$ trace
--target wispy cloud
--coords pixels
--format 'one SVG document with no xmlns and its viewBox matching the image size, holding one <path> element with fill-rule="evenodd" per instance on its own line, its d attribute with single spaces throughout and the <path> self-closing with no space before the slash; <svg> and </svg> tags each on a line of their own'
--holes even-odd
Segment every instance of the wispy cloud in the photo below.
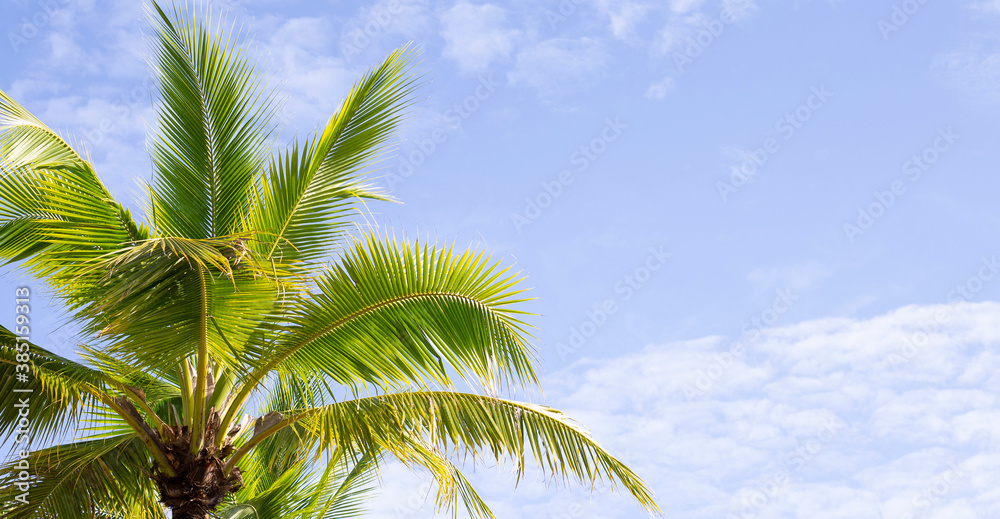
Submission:
<svg viewBox="0 0 1000 519">
<path fill-rule="evenodd" d="M 543 97 L 551 97 L 561 93 L 577 90 L 593 83 L 594 79 L 603 75 L 607 66 L 608 55 L 601 40 L 583 37 L 578 39 L 557 38 L 545 40 L 522 49 L 516 56 L 516 64 L 508 77 L 513 84 L 522 83 L 537 89 Z"/>
<path fill-rule="evenodd" d="M 585 360 L 555 375 L 547 386 L 556 406 L 595 428 L 595 436 L 613 451 L 633 456 L 636 470 L 653 485 L 668 515 L 694 518 L 741 517 L 866 517 L 878 510 L 885 518 L 987 516 L 1000 505 L 1000 497 L 988 490 L 1000 477 L 993 430 L 999 414 L 1000 324 L 996 319 L 1000 303 L 959 304 L 955 305 L 911 306 L 871 319 L 820 319 L 769 330 L 741 356 L 727 356 L 727 340 L 713 338 L 651 346 L 639 353 L 607 361 Z M 703 392 L 697 379 L 715 375 L 715 384 Z M 629 517 L 628 511 L 614 512 L 609 509 L 604 517 Z"/>
<path fill-rule="evenodd" d="M 445 41 L 445 46 L 442 52 L 445 57 L 455 60 L 462 70 L 470 72 L 482 72 L 496 59 L 508 57 L 514 48 L 514 42 L 520 32 L 507 26 L 508 14 L 504 9 L 492 4 L 475 5 L 465 2 L 460 2 L 442 14 L 441 19 L 442 27 L 441 34 Z"/>
<path fill-rule="evenodd" d="M 724 0 L 718 3 L 705 5 L 700 4 L 679 4 L 667 18 L 658 35 L 654 39 L 653 52 L 662 55 L 669 55 L 679 50 L 694 47 L 699 48 L 698 55 L 706 47 L 710 46 L 728 30 L 731 25 L 743 23 L 751 20 L 758 7 L 754 0 Z"/>
<path fill-rule="evenodd" d="M 990 48 L 983 44 L 977 44 L 966 49 L 942 55 L 937 58 L 934 65 L 938 75 L 942 82 L 954 90 L 969 102 L 993 104 L 1000 102 L 1000 49 Z"/>
<path fill-rule="evenodd" d="M 668 4 L 672 12 L 680 14 L 689 13 L 702 6 L 706 2 L 703 0 L 669 0 Z"/>
<path fill-rule="evenodd" d="M 1000 417 L 1000 352 L 999 303 L 908 306 L 871 319 L 832 318 L 812 320 L 768 330 L 739 357 L 726 357 L 727 339 L 715 337 L 650 346 L 637 353 L 611 359 L 585 359 L 545 380 L 549 402 L 590 427 L 599 442 L 637 471 L 655 491 L 667 517 L 699 518 L 876 517 L 891 519 L 990 517 L 1000 504 L 1000 497 L 992 490 L 1000 479 L 1000 454 L 993 430 Z M 531 475 L 521 480 L 514 500 L 509 497 L 514 480 L 507 469 L 490 467 L 470 476 L 482 496 L 504 516 L 629 518 L 641 515 L 625 497 L 611 497 L 607 488 L 554 490 Z M 375 517 L 392 517 L 420 505 L 418 480 L 390 484 L 388 498 L 378 503 Z M 710 391 L 697 390 L 697 378 L 708 371 L 721 373 Z"/>
<path fill-rule="evenodd" d="M 666 77 L 659 81 L 650 85 L 645 94 L 646 97 L 657 100 L 662 100 L 675 88 L 675 80 L 671 77 Z"/>
<path fill-rule="evenodd" d="M 337 103 L 342 99 L 357 76 L 357 70 L 340 57 L 335 47 L 333 24 L 325 18 L 311 17 L 301 17 L 281 21 L 262 45 L 262 51 L 271 58 L 274 77 L 282 82 L 281 89 L 287 100 L 285 112 L 290 131 L 298 130 L 301 135 L 325 123 L 327 118 L 335 112 Z"/>
<path fill-rule="evenodd" d="M 432 12 L 428 0 L 381 0 L 369 6 L 361 7 L 355 16 L 343 22 L 339 45 L 340 57 L 353 63 L 366 64 L 381 58 L 392 49 L 408 41 L 424 42 L 436 29 L 437 20 Z"/>
<path fill-rule="evenodd" d="M 1000 14 L 1000 0 L 985 0 L 973 2 L 968 6 L 972 9 L 978 12 L 988 14 Z"/>
<path fill-rule="evenodd" d="M 596 5 L 600 13 L 609 20 L 611 31 L 616 39 L 631 39 L 639 36 L 637 26 L 651 12 L 662 7 L 658 5 L 630 0 L 599 0 Z"/>
</svg>

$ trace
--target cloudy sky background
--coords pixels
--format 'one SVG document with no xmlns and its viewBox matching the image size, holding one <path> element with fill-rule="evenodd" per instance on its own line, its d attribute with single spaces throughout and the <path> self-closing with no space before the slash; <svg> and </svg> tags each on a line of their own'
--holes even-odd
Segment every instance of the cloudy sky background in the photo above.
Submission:
<svg viewBox="0 0 1000 519">
<path fill-rule="evenodd" d="M 282 140 L 306 135 L 328 119 L 360 72 L 406 41 L 421 45 L 427 83 L 398 153 L 375 175 L 404 204 L 371 206 L 366 225 L 486 248 L 529 275 L 546 387 L 544 401 L 578 418 L 650 483 L 669 518 L 983 518 L 1000 516 L 1000 458 L 993 430 L 1000 419 L 1000 320 L 999 210 L 1000 2 L 957 0 L 562 0 L 496 2 L 395 0 L 375 2 L 229 0 L 218 3 L 246 32 L 286 94 Z M 76 142 L 85 142 L 100 173 L 118 197 L 133 201 L 151 170 L 143 143 L 153 120 L 140 9 L 133 1 L 13 0 L 0 6 L 0 87 Z M 642 518 L 639 508 L 601 488 L 561 488 L 531 475 L 513 494 L 514 476 L 503 467 L 479 466 L 470 472 L 499 517 Z M 376 518 L 433 517 L 424 478 L 390 466 Z M 42 344 L 69 354 L 75 339 L 52 307 L 35 328 Z M 10 273 L 0 306 L 12 322 L 14 285 L 35 283 Z"/>
</svg>

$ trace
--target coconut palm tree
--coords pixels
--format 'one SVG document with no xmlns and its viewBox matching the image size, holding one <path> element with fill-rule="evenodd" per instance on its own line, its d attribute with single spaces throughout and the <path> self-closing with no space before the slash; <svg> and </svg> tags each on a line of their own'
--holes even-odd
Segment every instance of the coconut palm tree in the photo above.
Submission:
<svg viewBox="0 0 1000 519">
<path fill-rule="evenodd" d="M 381 461 L 389 459 L 429 470 L 438 485 L 437 504 L 454 509 L 460 498 L 473 517 L 493 516 L 455 464 L 462 455 L 508 463 L 520 474 L 532 460 L 550 477 L 624 487 L 646 510 L 659 511 L 643 482 L 564 415 L 548 407 L 499 398 L 513 388 L 538 388 L 531 338 L 518 305 L 524 300 L 521 277 L 481 251 L 397 241 L 381 233 L 348 230 L 360 201 L 387 198 L 366 180 L 373 164 L 390 151 L 393 134 L 409 112 L 417 82 L 412 72 L 413 51 L 401 48 L 361 77 L 330 121 L 314 134 L 275 152 L 276 93 L 257 71 L 242 34 L 222 31 L 207 8 L 163 8 L 154 1 L 148 7 L 153 68 L 158 79 L 157 126 L 150 140 L 153 173 L 142 223 L 104 187 L 87 157 L 7 95 L 0 91 L 0 257 L 44 281 L 80 331 L 79 360 L 64 358 L 22 339 L 32 324 L 28 313 L 0 338 L 0 424 L 15 455 L 0 471 L 4 518 L 164 518 L 168 509 L 174 518 L 345 517 L 357 513 Z"/>
</svg>

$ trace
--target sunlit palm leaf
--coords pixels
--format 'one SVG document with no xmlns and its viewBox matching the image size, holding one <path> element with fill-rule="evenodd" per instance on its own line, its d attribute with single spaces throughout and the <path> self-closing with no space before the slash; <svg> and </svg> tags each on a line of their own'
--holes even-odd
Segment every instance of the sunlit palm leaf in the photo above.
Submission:
<svg viewBox="0 0 1000 519">
<path fill-rule="evenodd" d="M 371 186 L 364 184 L 361 174 L 388 151 L 387 144 L 402 120 L 405 108 L 412 102 L 415 85 L 412 75 L 408 74 L 413 53 L 404 48 L 393 53 L 381 64 L 371 70 L 354 86 L 338 112 L 329 122 L 323 132 L 301 144 L 292 146 L 273 161 L 262 179 L 259 194 L 251 203 L 248 226 L 259 233 L 253 247 L 265 257 L 279 259 L 282 263 L 295 264 L 306 269 L 329 252 L 340 229 L 350 221 L 345 218 L 356 198 L 380 198 L 379 193 Z"/>
<path fill-rule="evenodd" d="M 268 140 L 272 132 L 275 104 L 245 50 L 241 48 L 238 33 L 227 39 L 221 35 L 220 21 L 212 23 L 208 2 L 197 12 L 186 12 L 177 7 L 169 13 L 154 2 L 148 16 L 154 31 L 154 66 L 160 83 L 159 128 L 152 150 L 155 173 L 152 194 L 156 228 L 168 235 L 190 238 L 210 238 L 234 233 L 245 210 L 252 185 L 270 150 Z"/>
<path fill-rule="evenodd" d="M 357 460 L 345 458 L 342 465 L 338 463 L 330 465 L 320 480 L 310 499 L 310 505 L 305 509 L 309 512 L 302 519 L 346 519 L 362 516 L 367 510 L 366 504 L 376 490 L 378 462 L 381 457 L 379 453 L 367 453 Z"/>
<path fill-rule="evenodd" d="M 65 141 L 24 108 L 0 90 L 0 226 L 0 259 L 11 261 L 27 260 L 27 266 L 39 276 L 44 276 L 73 305 L 78 287 L 72 282 L 77 272 L 87 261 L 147 237 L 146 227 L 136 224 L 128 210 L 114 199 L 86 161 Z"/>
<path fill-rule="evenodd" d="M 374 493 L 378 454 L 364 454 L 357 459 L 334 456 L 328 460 L 326 469 L 318 472 L 311 469 L 303 456 L 288 464 L 274 463 L 269 456 L 274 452 L 273 443 L 270 449 L 257 450 L 243 463 L 245 487 L 235 495 L 234 500 L 220 514 L 221 518 L 232 519 L 247 517 L 266 519 L 344 519 L 360 516 L 366 509 L 364 503 Z M 276 443 L 293 443 L 289 450 L 298 451 L 294 446 L 296 438 L 285 437 Z M 310 435 L 304 434 L 299 437 L 305 439 Z"/>
<path fill-rule="evenodd" d="M 162 512 L 157 514 L 158 505 L 155 488 L 149 478 L 141 476 L 141 468 L 151 466 L 144 446 L 134 434 L 125 434 L 104 439 L 78 442 L 32 452 L 28 460 L 31 468 L 32 484 L 27 504 L 14 503 L 13 497 L 19 492 L 13 484 L 18 478 L 20 471 L 14 462 L 0 467 L 0 486 L 5 508 L 2 515 L 6 519 L 49 519 L 101 517 L 97 514 L 121 516 L 128 514 L 129 519 L 142 517 L 162 519 Z M 131 507 L 138 503 L 147 515 L 136 515 Z"/>
<path fill-rule="evenodd" d="M 495 519 L 493 512 L 454 463 L 432 445 L 428 444 L 426 439 L 407 434 L 402 437 L 402 448 L 396 450 L 397 454 L 405 463 L 418 465 L 430 471 L 436 481 L 438 489 L 435 504 L 437 511 L 452 510 L 457 518 L 459 498 L 470 517 L 477 519 Z"/>
<path fill-rule="evenodd" d="M 505 382 L 537 384 L 537 378 L 531 363 L 533 355 L 519 312 L 511 306 L 524 300 L 517 275 L 499 266 L 484 254 L 471 251 L 461 253 L 419 244 L 409 246 L 370 236 L 366 241 L 356 243 L 339 263 L 318 279 L 319 291 L 293 311 L 288 334 L 266 358 L 261 374 L 279 366 L 298 372 L 322 374 L 350 387 L 366 381 L 385 387 L 432 381 L 449 386 L 447 364 L 468 379 L 494 389 Z"/>
<path fill-rule="evenodd" d="M 527 458 L 534 458 L 544 472 L 565 481 L 576 480 L 592 484 L 603 481 L 613 487 L 620 485 L 651 512 L 660 512 L 650 492 L 634 472 L 603 449 L 577 424 L 558 411 L 545 406 L 454 392 L 412 392 L 371 397 L 334 404 L 308 412 L 301 422 L 311 432 L 321 438 L 321 444 L 328 449 L 339 449 L 347 452 L 376 446 L 391 452 L 404 461 L 423 464 L 420 451 L 409 438 L 419 438 L 449 456 L 467 455 L 513 464 L 519 476 L 524 472 Z"/>
<path fill-rule="evenodd" d="M 28 347 L 18 349 L 14 334 L 0 326 L 0 429 L 4 441 L 14 435 L 29 438 L 36 444 L 47 442 L 71 426 L 75 425 L 85 411 L 98 405 L 96 399 L 86 390 L 86 386 L 103 386 L 106 376 L 101 372 L 54 354 L 33 344 L 20 342 Z M 17 434 L 21 398 L 30 401 L 28 426 L 21 434 Z M 30 361 L 31 371 L 21 371 L 16 367 L 25 363 L 18 360 L 18 354 L 26 355 Z M 18 373 L 25 375 L 24 382 L 18 380 Z M 22 390 L 27 392 L 14 392 L 14 389 Z"/>
<path fill-rule="evenodd" d="M 94 264 L 81 275 L 93 289 L 89 292 L 91 304 L 82 311 L 88 318 L 87 333 L 101 337 L 111 345 L 107 351 L 132 365 L 142 366 L 168 378 L 180 360 L 194 354 L 204 332 L 207 336 L 207 349 L 215 361 L 242 373 L 241 359 L 247 343 L 279 302 L 281 284 L 275 280 L 271 271 L 264 271 L 249 254 L 238 237 L 204 240 L 165 237 L 151 239 L 117 252 Z M 249 314 L 257 319 L 246 319 Z"/>
</svg>

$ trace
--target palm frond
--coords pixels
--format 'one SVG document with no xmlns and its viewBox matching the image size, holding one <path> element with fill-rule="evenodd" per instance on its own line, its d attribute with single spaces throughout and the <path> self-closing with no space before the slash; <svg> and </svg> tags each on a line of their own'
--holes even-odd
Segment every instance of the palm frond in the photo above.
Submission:
<svg viewBox="0 0 1000 519">
<path fill-rule="evenodd" d="M 253 184 L 270 150 L 268 140 L 273 131 L 273 118 L 276 108 L 273 97 L 249 56 L 241 47 L 239 33 L 224 37 L 220 30 L 223 20 L 213 21 L 209 3 L 200 11 L 186 12 L 175 6 L 169 13 L 152 0 L 148 16 L 155 40 L 153 65 L 160 84 L 158 111 L 159 132 L 151 149 L 155 173 L 151 191 L 156 228 L 166 235 L 199 239 L 218 237 L 236 232 L 247 205 Z"/>
<path fill-rule="evenodd" d="M 31 440 L 37 443 L 47 442 L 77 423 L 88 410 L 99 406 L 99 402 L 85 387 L 90 386 L 102 387 L 106 376 L 101 372 L 57 355 L 29 342 L 17 341 L 15 334 L 0 326 L 0 407 L 0 427 L 3 442 L 14 436 Z M 21 429 L 19 412 L 23 407 L 18 404 L 23 399 L 30 402 L 30 416 L 25 429 Z M 30 371 L 21 371 L 18 365 L 31 365 Z M 25 376 L 25 382 L 18 381 L 18 373 Z"/>
<path fill-rule="evenodd" d="M 315 449 L 315 438 L 308 434 L 296 423 L 283 428 L 256 445 L 243 468 L 253 475 L 243 478 L 247 495 L 254 495 L 273 485 L 285 472 L 299 466 Z M 276 413 L 287 413 L 298 409 L 309 408 L 320 404 L 322 397 L 314 386 L 305 381 L 287 377 L 278 377 L 267 389 L 264 400 L 257 411 L 258 416 L 264 417 Z M 236 445 L 243 445 L 248 435 L 243 435 Z"/>
<path fill-rule="evenodd" d="M 457 519 L 458 502 L 460 498 L 464 507 L 472 519 L 496 519 L 492 511 L 455 464 L 445 455 L 424 439 L 409 434 L 404 436 L 404 447 L 396 451 L 405 463 L 418 465 L 430 471 L 434 478 L 438 487 L 435 505 L 437 511 L 452 510 Z"/>
<path fill-rule="evenodd" d="M 320 290 L 291 310 L 291 326 L 276 346 L 261 359 L 258 377 L 276 368 L 307 374 L 321 375 L 351 387 L 363 382 L 388 387 L 434 382 L 449 386 L 448 365 L 462 376 L 495 392 L 503 383 L 537 385 L 537 376 L 532 365 L 533 355 L 525 325 L 520 319 L 522 312 L 511 307 L 524 300 L 519 277 L 497 264 L 482 252 L 462 252 L 425 245 L 402 245 L 370 235 L 365 242 L 357 242 L 337 265 L 316 280 Z"/>
<path fill-rule="evenodd" d="M 305 459 L 300 459 L 277 472 L 274 465 L 267 459 L 266 454 L 256 452 L 244 462 L 245 487 L 235 494 L 233 501 L 220 511 L 220 517 L 227 519 L 248 517 L 263 519 L 344 519 L 360 516 L 365 510 L 364 502 L 376 490 L 375 481 L 378 454 L 369 453 L 356 459 L 332 457 L 322 472 L 314 471 Z"/>
<path fill-rule="evenodd" d="M 447 456 L 466 456 L 512 463 L 520 477 L 524 472 L 528 458 L 533 458 L 545 473 L 566 482 L 575 480 L 593 485 L 601 481 L 614 488 L 620 485 L 650 512 L 660 512 L 650 491 L 634 472 L 603 449 L 576 423 L 558 411 L 545 406 L 461 393 L 420 391 L 371 397 L 333 404 L 309 412 L 301 422 L 309 431 L 319 437 L 323 448 L 354 452 L 379 447 L 406 461 L 422 464 L 411 438 L 418 438 Z"/>
<path fill-rule="evenodd" d="M 27 460 L 31 468 L 31 488 L 28 503 L 15 502 L 13 498 L 19 491 L 14 484 L 18 479 L 21 471 L 15 462 L 0 466 L 0 485 L 4 508 L 1 513 L 5 519 L 58 519 L 70 517 L 94 518 L 111 516 L 150 519 L 163 517 L 154 486 L 149 478 L 140 476 L 142 470 L 151 464 L 145 447 L 135 434 L 125 434 L 102 439 L 76 442 L 32 452 Z M 137 504 L 146 514 L 137 514 L 133 507 Z"/>
<path fill-rule="evenodd" d="M 395 51 L 379 65 L 372 69 L 355 84 L 337 114 L 331 118 L 322 133 L 287 149 L 271 162 L 266 174 L 261 178 L 259 192 L 250 205 L 246 226 L 259 234 L 253 245 L 263 257 L 308 270 L 328 253 L 344 226 L 354 201 L 360 198 L 385 198 L 372 186 L 365 184 L 362 177 L 366 170 L 389 150 L 388 143 L 402 121 L 415 89 L 415 80 L 409 72 L 414 53 L 405 47 Z"/>
<path fill-rule="evenodd" d="M 73 281 L 78 269 L 89 260 L 147 237 L 148 230 L 134 221 L 129 210 L 115 200 L 98 178 L 89 163 L 63 139 L 5 93 L 0 90 L 0 258 L 8 262 L 26 260 L 26 266 L 35 274 L 46 279 L 62 295 L 73 294 L 76 288 Z"/>
<path fill-rule="evenodd" d="M 171 237 L 150 239 L 107 256 L 89 266 L 81 275 L 92 288 L 81 296 L 79 316 L 87 319 L 86 332 L 104 339 L 109 345 L 107 352 L 121 361 L 153 371 L 168 379 L 174 378 L 174 368 L 181 360 L 194 354 L 203 334 L 207 334 L 207 348 L 214 360 L 240 373 L 246 346 L 254 332 L 272 320 L 266 319 L 278 304 L 282 287 L 273 274 L 259 265 L 238 237 L 202 240 Z M 249 314 L 259 319 L 246 319 Z"/>
<path fill-rule="evenodd" d="M 346 519 L 363 516 L 367 509 L 365 503 L 377 489 L 377 473 L 381 452 L 367 452 L 358 459 L 346 457 L 340 462 L 335 454 L 312 494 L 309 505 L 304 509 L 308 512 L 301 519 Z"/>
</svg>

